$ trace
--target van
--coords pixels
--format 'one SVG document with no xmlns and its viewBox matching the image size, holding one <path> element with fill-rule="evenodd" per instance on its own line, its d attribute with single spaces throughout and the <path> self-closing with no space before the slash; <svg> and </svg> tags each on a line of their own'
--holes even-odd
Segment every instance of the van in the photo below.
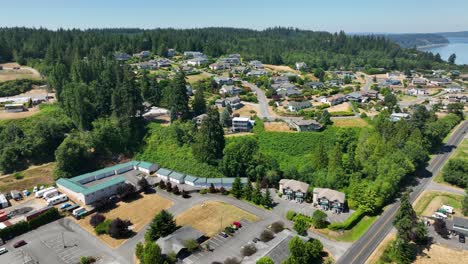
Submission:
<svg viewBox="0 0 468 264">
<path fill-rule="evenodd" d="M 2 255 L 8 252 L 9 251 L 5 248 L 0 248 L 0 255 Z"/>
<path fill-rule="evenodd" d="M 441 205 L 443 206 L 439 209 L 445 210 L 444 211 L 449 214 L 453 214 L 453 212 L 454 208 L 450 206 L 445 205 Z"/>
<path fill-rule="evenodd" d="M 55 205 L 66 201 L 68 200 L 68 197 L 64 194 L 60 194 L 60 195 L 52 197 L 52 198 L 47 199 L 47 202 L 49 206 Z"/>
<path fill-rule="evenodd" d="M 72 215 L 76 217 L 79 217 L 87 213 L 87 210 L 85 208 L 81 207 L 79 208 L 78 208 L 74 210 L 73 209 Z"/>
</svg>

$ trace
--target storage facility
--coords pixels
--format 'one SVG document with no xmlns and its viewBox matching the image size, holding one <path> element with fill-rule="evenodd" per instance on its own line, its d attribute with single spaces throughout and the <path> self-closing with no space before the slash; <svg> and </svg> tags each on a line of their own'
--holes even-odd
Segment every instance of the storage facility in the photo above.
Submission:
<svg viewBox="0 0 468 264">
<path fill-rule="evenodd" d="M 116 194 L 118 187 L 124 185 L 126 182 L 134 184 L 136 178 L 142 174 L 150 174 L 156 171 L 158 165 L 147 162 L 131 161 L 126 163 L 120 164 L 78 176 L 68 179 L 61 178 L 56 183 L 60 191 L 68 195 L 71 199 L 86 205 L 91 204 L 103 198 L 106 198 Z"/>
<path fill-rule="evenodd" d="M 0 193 L 0 208 L 5 208 L 9 206 L 8 200 L 6 198 L 4 194 Z"/>
</svg>

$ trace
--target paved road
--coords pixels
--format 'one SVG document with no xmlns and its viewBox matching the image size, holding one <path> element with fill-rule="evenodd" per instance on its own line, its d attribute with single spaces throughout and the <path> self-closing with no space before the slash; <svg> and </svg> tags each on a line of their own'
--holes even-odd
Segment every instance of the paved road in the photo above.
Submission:
<svg viewBox="0 0 468 264">
<path fill-rule="evenodd" d="M 250 88 L 256 93 L 258 101 L 260 108 L 260 114 L 263 118 L 267 118 L 270 121 L 274 120 L 273 116 L 270 113 L 268 107 L 268 101 L 264 91 L 254 84 L 250 83 L 246 81 L 242 81 L 242 84 Z"/>
<path fill-rule="evenodd" d="M 432 180 L 429 184 L 427 188 L 427 190 L 431 190 L 436 191 L 451 193 L 459 195 L 464 195 L 465 193 L 464 189 L 444 184 L 437 183 Z"/>
<path fill-rule="evenodd" d="M 337 262 L 337 264 L 363 264 L 391 230 L 393 228 L 392 221 L 399 207 L 399 201 L 398 201 L 388 207 L 386 211 L 374 223 L 359 240 L 354 243 L 351 247 Z M 427 188 L 432 179 L 432 176 L 437 174 L 449 157 L 454 148 L 452 147 L 458 145 L 463 139 L 465 135 L 464 133 L 468 128 L 468 121 L 464 121 L 451 136 L 450 138 L 444 147 L 442 153 L 435 156 L 429 163 L 426 169 L 427 169 L 431 176 L 420 180 L 418 185 L 413 188 L 413 191 L 410 196 L 412 202 Z"/>
</svg>

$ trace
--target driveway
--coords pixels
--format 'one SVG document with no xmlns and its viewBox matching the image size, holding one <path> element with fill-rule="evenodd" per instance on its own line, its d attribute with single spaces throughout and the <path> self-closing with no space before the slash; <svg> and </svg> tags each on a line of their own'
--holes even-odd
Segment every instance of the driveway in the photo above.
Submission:
<svg viewBox="0 0 468 264">
<path fill-rule="evenodd" d="M 256 94 L 257 95 L 258 103 L 260 107 L 260 116 L 270 121 L 274 120 L 273 116 L 270 113 L 268 107 L 268 101 L 264 91 L 254 84 L 251 83 L 246 81 L 242 81 L 242 84 L 248 87 L 253 90 Z"/>
</svg>

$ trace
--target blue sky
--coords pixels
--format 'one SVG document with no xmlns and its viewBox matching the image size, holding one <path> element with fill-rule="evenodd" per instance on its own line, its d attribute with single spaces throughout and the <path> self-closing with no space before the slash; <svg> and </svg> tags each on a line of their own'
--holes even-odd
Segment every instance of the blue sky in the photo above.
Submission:
<svg viewBox="0 0 468 264">
<path fill-rule="evenodd" d="M 1 2 L 0 13 L 0 26 L 19 26 L 57 28 L 79 28 L 130 27 L 151 28 L 164 27 L 185 28 L 223 26 L 262 29 L 273 26 L 288 26 L 314 30 L 357 32 L 432 32 L 468 30 L 468 0 L 437 1 L 433 0 L 395 0 L 391 1 L 371 0 L 284 0 L 280 1 L 276 0 L 155 0 L 150 1 L 134 0 L 72 0 L 68 1 L 64 0 L 6 0 Z"/>
</svg>

